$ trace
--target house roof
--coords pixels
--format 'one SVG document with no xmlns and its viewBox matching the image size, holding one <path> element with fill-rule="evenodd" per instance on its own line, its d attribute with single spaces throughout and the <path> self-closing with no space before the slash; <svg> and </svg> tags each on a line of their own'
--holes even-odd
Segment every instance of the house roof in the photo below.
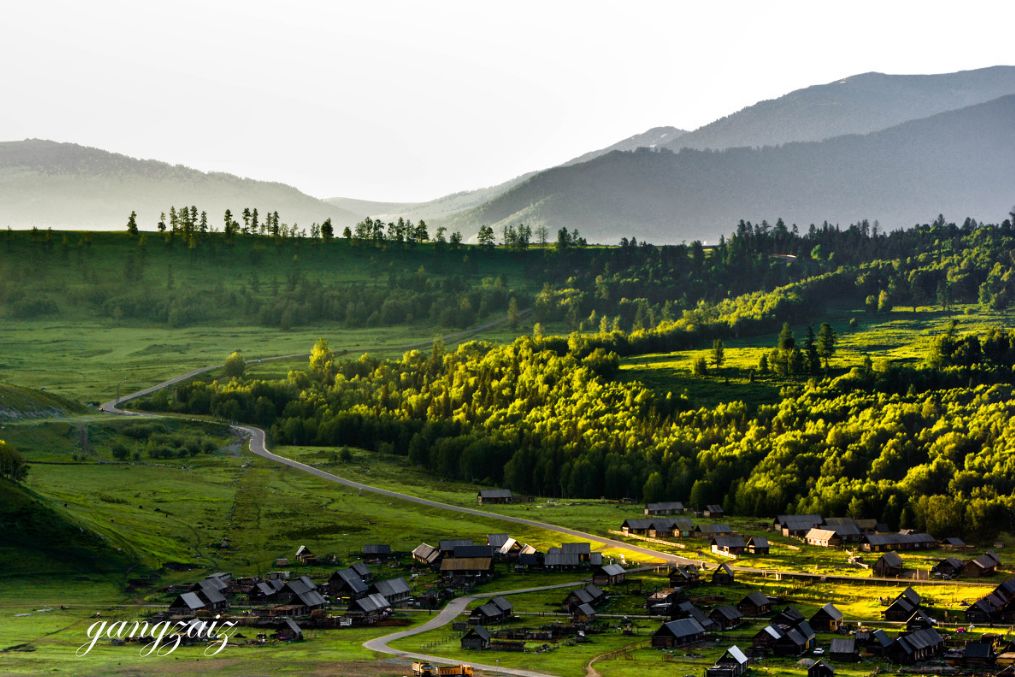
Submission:
<svg viewBox="0 0 1015 677">
<path fill-rule="evenodd" d="M 548 550 L 544 558 L 544 564 L 549 567 L 558 566 L 579 566 L 581 563 L 579 552 L 565 552 L 560 548 L 551 546 Z"/>
<path fill-rule="evenodd" d="M 410 593 L 410 587 L 403 577 L 398 578 L 383 580 L 375 583 L 373 587 L 379 593 L 390 599 L 393 597 Z"/>
<path fill-rule="evenodd" d="M 350 565 L 350 568 L 362 578 L 366 578 L 370 576 L 371 572 L 367 564 L 363 562 L 355 562 Z"/>
<path fill-rule="evenodd" d="M 368 555 L 387 555 L 392 553 L 391 546 L 386 544 L 365 544 L 362 548 L 362 553 Z"/>
<path fill-rule="evenodd" d="M 442 560 L 440 570 L 444 572 L 489 571 L 492 567 L 492 557 L 475 557 L 463 558 L 449 557 Z"/>
<path fill-rule="evenodd" d="M 616 576 L 625 574 L 626 570 L 622 566 L 618 564 L 609 564 L 601 567 L 600 572 L 608 576 Z"/>
<path fill-rule="evenodd" d="M 897 598 L 905 598 L 915 605 L 919 605 L 922 601 L 922 596 L 910 586 L 906 586 L 908 587 L 900 593 Z"/>
<path fill-rule="evenodd" d="M 669 621 L 663 624 L 658 632 L 666 632 L 677 638 L 689 637 L 704 634 L 705 629 L 698 621 L 693 618 L 686 618 Z"/>
<path fill-rule="evenodd" d="M 581 603 L 577 608 L 577 612 L 585 616 L 590 617 L 595 617 L 595 611 L 593 607 L 588 603 Z"/>
<path fill-rule="evenodd" d="M 499 534 L 490 534 L 487 538 L 487 545 L 491 546 L 495 548 L 499 548 L 509 541 L 514 541 L 507 533 L 501 533 Z"/>
<path fill-rule="evenodd" d="M 769 542 L 767 538 L 763 536 L 750 536 L 747 541 L 749 545 L 756 547 L 769 547 Z"/>
<path fill-rule="evenodd" d="M 723 508 L 719 505 L 715 504 L 711 504 L 705 506 L 705 511 L 712 513 L 723 513 Z"/>
<path fill-rule="evenodd" d="M 316 590 L 316 586 L 312 584 L 308 585 L 303 576 L 301 579 L 292 580 L 287 582 L 286 586 L 304 605 L 312 607 L 325 605 L 326 601 L 320 593 Z"/>
<path fill-rule="evenodd" d="M 931 545 L 936 543 L 936 540 L 928 534 L 924 533 L 897 533 L 895 534 L 868 534 L 863 536 L 863 540 L 873 546 L 882 546 L 905 545 L 922 544 Z"/>
<path fill-rule="evenodd" d="M 218 604 L 223 603 L 227 600 L 220 590 L 212 584 L 208 583 L 205 581 L 201 581 L 199 590 L 197 591 L 200 596 L 207 600 L 208 604 Z"/>
<path fill-rule="evenodd" d="M 933 568 L 950 568 L 954 570 L 958 570 L 965 566 L 963 562 L 957 558 L 953 557 L 948 557 L 939 561 L 937 565 Z"/>
<path fill-rule="evenodd" d="M 1000 561 L 996 555 L 990 552 L 972 559 L 970 562 L 979 568 L 988 569 L 993 568 L 999 565 Z"/>
<path fill-rule="evenodd" d="M 730 621 L 735 621 L 740 619 L 743 617 L 740 611 L 730 605 L 722 605 L 715 607 L 712 611 L 713 614 L 717 614 Z"/>
<path fill-rule="evenodd" d="M 835 654 L 852 654 L 856 652 L 856 639 L 851 637 L 849 638 L 836 638 L 831 641 L 830 653 Z"/>
<path fill-rule="evenodd" d="M 475 636 L 485 641 L 490 641 L 492 636 L 490 632 L 486 628 L 481 625 L 477 625 L 468 630 L 463 637 Z"/>
<path fill-rule="evenodd" d="M 350 604 L 350 609 L 354 608 L 362 611 L 365 613 L 376 613 L 390 608 L 390 604 L 384 596 L 378 593 L 374 593 L 353 601 Z"/>
<path fill-rule="evenodd" d="M 744 653 L 738 646 L 734 645 L 729 647 L 723 655 L 723 658 L 729 657 L 737 663 L 741 665 L 746 665 L 749 661 L 748 657 Z"/>
<path fill-rule="evenodd" d="M 743 537 L 738 535 L 720 535 L 713 537 L 712 544 L 721 548 L 746 548 L 746 543 Z"/>
<path fill-rule="evenodd" d="M 654 520 L 650 518 L 637 518 L 633 519 L 625 519 L 621 526 L 633 530 L 647 530 L 653 527 Z"/>
<path fill-rule="evenodd" d="M 842 612 L 837 609 L 832 603 L 826 603 L 815 615 L 818 613 L 823 613 L 833 620 L 841 620 L 843 616 Z"/>
<path fill-rule="evenodd" d="M 295 554 L 297 558 L 303 555 L 313 555 L 312 551 L 305 545 L 300 545 L 297 549 Z"/>
<path fill-rule="evenodd" d="M 646 509 L 650 511 L 675 510 L 683 510 L 684 506 L 682 502 L 676 501 L 671 502 L 662 502 L 646 503 Z"/>
<path fill-rule="evenodd" d="M 368 587 L 359 574 L 353 568 L 346 568 L 337 571 L 331 576 L 333 581 L 337 576 L 351 591 L 358 594 L 366 591 Z"/>
<path fill-rule="evenodd" d="M 470 539 L 446 539 L 439 542 L 439 549 L 442 551 L 453 551 L 455 547 L 462 546 L 472 545 L 475 543 Z"/>
<path fill-rule="evenodd" d="M 965 542 L 961 538 L 955 537 L 948 537 L 943 540 L 945 544 L 957 547 L 961 547 L 965 546 Z"/>
<path fill-rule="evenodd" d="M 705 524 L 700 527 L 701 533 L 726 534 L 732 532 L 732 529 L 726 523 L 712 523 L 708 524 Z"/>
<path fill-rule="evenodd" d="M 817 514 L 806 514 L 798 515 L 792 514 L 790 515 L 778 515 L 775 520 L 776 524 L 794 531 L 797 531 L 814 527 L 822 524 L 823 520 L 822 516 Z"/>
<path fill-rule="evenodd" d="M 196 610 L 204 608 L 207 604 L 194 592 L 184 592 L 178 596 L 177 601 L 182 601 L 183 605 L 192 610 Z"/>
<path fill-rule="evenodd" d="M 561 550 L 566 553 L 575 553 L 587 555 L 591 553 L 591 544 L 588 542 L 569 542 L 567 543 L 562 543 Z"/>
<path fill-rule="evenodd" d="M 412 554 L 415 557 L 422 560 L 428 564 L 433 562 L 439 557 L 440 551 L 427 543 L 421 543 L 420 545 L 413 549 Z"/>
<path fill-rule="evenodd" d="M 302 636 L 302 630 L 298 624 L 291 618 L 285 616 L 284 622 L 293 633 L 298 636 Z"/>
<path fill-rule="evenodd" d="M 882 647 L 888 647 L 892 642 L 892 640 L 887 633 L 883 629 L 879 629 L 872 632 L 870 636 L 871 640 L 876 644 Z"/>
<path fill-rule="evenodd" d="M 806 539 L 811 540 L 816 540 L 825 541 L 829 540 L 837 535 L 835 530 L 814 527 L 808 530 L 805 536 Z"/>
<path fill-rule="evenodd" d="M 460 545 L 453 548 L 453 556 L 456 558 L 485 558 L 492 557 L 494 553 L 494 548 L 489 545 L 471 545 Z"/>
<path fill-rule="evenodd" d="M 508 489 L 483 489 L 479 491 L 479 496 L 485 499 L 488 498 L 512 498 L 512 492 Z"/>
<path fill-rule="evenodd" d="M 768 597 L 760 591 L 754 591 L 743 597 L 742 603 L 748 602 L 755 606 L 763 606 L 768 605 L 771 603 Z"/>
<path fill-rule="evenodd" d="M 886 565 L 893 568 L 903 568 L 903 562 L 900 556 L 895 552 L 890 551 L 885 553 L 879 558 L 878 562 L 882 562 Z"/>
</svg>

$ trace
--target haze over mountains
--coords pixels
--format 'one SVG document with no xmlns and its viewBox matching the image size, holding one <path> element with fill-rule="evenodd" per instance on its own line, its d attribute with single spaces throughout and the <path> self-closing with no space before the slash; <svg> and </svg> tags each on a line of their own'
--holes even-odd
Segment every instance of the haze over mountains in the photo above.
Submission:
<svg viewBox="0 0 1015 677">
<path fill-rule="evenodd" d="M 803 225 L 824 220 L 845 223 L 862 218 L 877 219 L 887 226 L 905 226 L 942 212 L 951 217 L 1001 218 L 1015 199 L 1015 67 L 995 67 L 973 71 L 927 76 L 864 74 L 800 90 L 754 105 L 689 133 L 672 127 L 654 128 L 550 169 L 532 172 L 493 187 L 457 193 L 424 203 L 383 203 L 341 198 L 320 201 L 291 187 L 130 158 L 94 149 L 37 140 L 0 143 L 0 225 L 121 229 L 131 208 L 138 210 L 142 227 L 151 227 L 170 204 L 196 203 L 217 224 L 224 209 L 251 206 L 279 211 L 285 221 L 306 225 L 329 217 L 340 227 L 366 216 L 406 216 L 461 230 L 468 237 L 482 224 L 525 223 L 578 229 L 592 241 L 612 242 L 631 235 L 657 242 L 674 242 L 699 238 L 712 242 L 742 219 L 782 218 Z"/>
</svg>

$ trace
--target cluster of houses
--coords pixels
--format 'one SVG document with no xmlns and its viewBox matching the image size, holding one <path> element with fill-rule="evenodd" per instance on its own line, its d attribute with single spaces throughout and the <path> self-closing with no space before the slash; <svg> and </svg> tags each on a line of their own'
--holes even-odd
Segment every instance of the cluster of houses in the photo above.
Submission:
<svg viewBox="0 0 1015 677">
<path fill-rule="evenodd" d="M 559 571 L 572 570 L 593 570 L 593 576 L 615 578 L 619 573 L 610 574 L 603 571 L 614 565 L 604 564 L 602 553 L 592 551 L 591 544 L 587 542 L 572 542 L 550 547 L 544 553 L 503 533 L 488 535 L 486 544 L 478 544 L 470 539 L 458 539 L 442 540 L 436 547 L 426 543 L 419 544 L 411 553 L 414 560 L 439 572 L 447 583 L 457 586 L 473 584 L 490 578 L 494 574 L 496 562 L 506 562 L 518 571 L 541 570 Z M 615 582 L 607 579 L 606 583 Z"/>
<path fill-rule="evenodd" d="M 1015 578 L 1005 580 L 990 593 L 966 608 L 966 618 L 971 623 L 991 624 L 998 623 L 1009 623 L 1015 620 Z"/>
<path fill-rule="evenodd" d="M 892 532 L 884 525 L 873 519 L 858 519 L 847 517 L 823 517 L 817 514 L 805 514 L 801 515 L 777 515 L 772 526 L 784 536 L 801 538 L 809 545 L 821 547 L 853 547 L 870 552 L 931 549 L 938 546 L 938 541 L 928 534 L 907 530 Z"/>
<path fill-rule="evenodd" d="M 993 552 L 988 552 L 982 555 L 966 560 L 962 560 L 955 557 L 948 557 L 938 562 L 931 570 L 932 575 L 939 578 L 950 579 L 964 577 L 974 578 L 994 575 L 1002 562 Z"/>
<path fill-rule="evenodd" d="M 333 572 L 326 583 L 320 585 L 306 575 L 292 576 L 286 571 L 273 572 L 261 577 L 236 578 L 225 572 L 214 573 L 189 586 L 172 586 L 169 591 L 174 594 L 166 613 L 168 617 L 180 620 L 199 618 L 220 614 L 233 606 L 247 607 L 245 617 L 255 624 L 260 622 L 282 626 L 282 635 L 303 636 L 294 618 L 323 627 L 374 623 L 389 616 L 393 608 L 409 604 L 412 600 L 412 592 L 406 580 L 401 577 L 377 580 L 365 562 L 361 561 Z M 325 608 L 343 607 L 342 617 L 330 617 Z M 308 548 L 302 545 L 297 553 L 297 559 L 313 557 Z M 332 623 L 338 618 L 343 622 Z"/>
</svg>

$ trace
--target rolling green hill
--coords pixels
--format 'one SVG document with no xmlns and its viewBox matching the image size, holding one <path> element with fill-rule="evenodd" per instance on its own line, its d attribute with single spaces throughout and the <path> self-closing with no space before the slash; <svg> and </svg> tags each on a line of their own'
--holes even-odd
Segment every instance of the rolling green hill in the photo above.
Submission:
<svg viewBox="0 0 1015 677">
<path fill-rule="evenodd" d="M 46 417 L 64 416 L 84 412 L 83 407 L 78 403 L 58 395 L 5 383 L 0 383 L 0 421 L 30 419 Z"/>
</svg>

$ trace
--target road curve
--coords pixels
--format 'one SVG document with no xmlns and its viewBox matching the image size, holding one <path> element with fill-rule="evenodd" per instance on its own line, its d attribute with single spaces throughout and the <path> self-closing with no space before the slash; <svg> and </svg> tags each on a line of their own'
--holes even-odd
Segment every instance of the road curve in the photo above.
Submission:
<svg viewBox="0 0 1015 677">
<path fill-rule="evenodd" d="M 559 525 L 513 516 L 445 503 L 377 487 L 341 477 L 307 464 L 274 453 L 267 449 L 264 430 L 253 426 L 236 424 L 232 428 L 247 435 L 250 441 L 250 452 L 266 459 L 303 471 L 320 478 L 346 487 L 428 507 L 494 520 L 527 526 L 585 539 L 596 543 L 637 553 L 661 562 L 698 565 L 700 561 L 654 550 L 618 540 L 599 536 Z"/>
<path fill-rule="evenodd" d="M 363 643 L 364 648 L 389 655 L 412 660 L 446 664 L 460 664 L 460 660 L 419 653 L 402 651 L 388 646 L 391 642 L 427 632 L 449 624 L 462 613 L 471 602 L 481 598 L 511 595 L 565 588 L 572 588 L 584 585 L 586 581 L 572 581 L 574 582 L 496 592 L 481 593 L 459 597 L 452 600 L 435 616 L 419 626 L 369 640 Z M 522 669 L 480 664 L 467 661 L 474 669 L 519 677 L 554 677 L 545 673 Z"/>
</svg>

